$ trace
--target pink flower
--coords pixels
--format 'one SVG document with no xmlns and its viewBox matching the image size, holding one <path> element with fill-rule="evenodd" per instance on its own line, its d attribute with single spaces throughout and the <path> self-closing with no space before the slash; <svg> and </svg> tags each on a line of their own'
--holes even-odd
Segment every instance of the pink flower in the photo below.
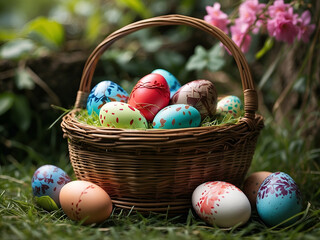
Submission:
<svg viewBox="0 0 320 240">
<path fill-rule="evenodd" d="M 232 36 L 232 40 L 241 48 L 242 52 L 246 53 L 249 50 L 251 41 L 251 37 L 249 33 L 248 32 L 249 24 L 241 23 L 243 24 L 237 24 L 233 26 L 230 28 Z"/>
<path fill-rule="evenodd" d="M 268 11 L 269 15 L 271 18 L 275 17 L 278 13 L 282 13 L 286 12 L 289 8 L 291 8 L 290 4 L 285 4 L 283 0 L 277 0 L 272 4 L 274 5 L 269 6 Z"/>
<path fill-rule="evenodd" d="M 284 2 L 281 0 L 279 0 L 274 3 L 277 6 L 270 6 L 269 9 L 269 13 L 270 17 L 267 21 L 267 28 L 270 36 L 274 37 L 279 41 L 283 41 L 292 44 L 294 40 L 297 36 L 299 32 L 299 28 L 297 26 L 298 19 L 298 15 L 293 13 L 293 8 L 289 6 L 287 5 L 289 4 L 281 4 L 283 5 L 279 4 Z"/>
<path fill-rule="evenodd" d="M 311 35 L 315 28 L 315 24 L 310 24 L 311 20 L 311 15 L 309 11 L 307 10 L 303 12 L 300 18 L 299 20 L 298 18 L 298 24 L 299 28 L 298 39 L 302 39 L 303 42 L 307 43 L 309 40 L 310 35 Z"/>
<path fill-rule="evenodd" d="M 213 7 L 209 6 L 206 7 L 206 10 L 208 14 L 204 18 L 205 21 L 217 27 L 226 33 L 228 33 L 228 27 L 227 27 L 230 22 L 229 18 L 228 20 L 228 15 L 221 11 L 220 9 L 221 5 L 218 3 L 214 3 Z"/>
<path fill-rule="evenodd" d="M 247 23 L 250 25 L 256 24 L 252 31 L 253 33 L 257 33 L 259 30 L 259 28 L 262 24 L 262 20 L 260 20 L 264 17 L 262 15 L 262 11 L 265 6 L 265 4 L 260 4 L 258 0 L 246 0 L 240 5 L 239 10 L 239 17 L 240 18 L 236 19 L 236 24 L 242 22 Z M 259 18 L 257 21 L 257 17 Z"/>
</svg>

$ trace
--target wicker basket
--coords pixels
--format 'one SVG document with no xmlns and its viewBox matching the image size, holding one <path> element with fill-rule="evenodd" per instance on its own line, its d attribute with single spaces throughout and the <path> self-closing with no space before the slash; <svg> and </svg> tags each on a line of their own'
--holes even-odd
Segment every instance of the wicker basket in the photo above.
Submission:
<svg viewBox="0 0 320 240">
<path fill-rule="evenodd" d="M 263 118 L 255 113 L 257 109 L 257 96 L 248 66 L 245 58 L 241 51 L 224 32 L 200 19 L 178 15 L 166 15 L 152 18 L 136 22 L 126 26 L 111 34 L 98 45 L 89 57 L 85 65 L 75 104 L 75 109 L 64 117 L 61 124 L 64 136 L 68 141 L 70 160 L 76 176 L 80 180 L 86 180 L 97 184 L 107 191 L 112 199 L 115 206 L 126 209 L 133 208 L 138 211 L 173 212 L 184 212 L 190 208 L 192 191 L 201 183 L 212 180 L 220 180 L 229 182 L 239 186 L 241 185 L 251 163 L 259 133 L 263 126 Z M 76 112 L 85 107 L 87 98 L 91 89 L 91 81 L 99 58 L 106 49 L 114 42 L 120 38 L 143 28 L 168 25 L 186 25 L 201 29 L 219 40 L 229 49 L 237 64 L 243 86 L 245 115 L 238 124 L 219 126 L 190 128 L 184 129 L 156 130 L 152 129 L 144 130 L 120 129 L 91 126 L 78 122 L 75 116 Z"/>
</svg>

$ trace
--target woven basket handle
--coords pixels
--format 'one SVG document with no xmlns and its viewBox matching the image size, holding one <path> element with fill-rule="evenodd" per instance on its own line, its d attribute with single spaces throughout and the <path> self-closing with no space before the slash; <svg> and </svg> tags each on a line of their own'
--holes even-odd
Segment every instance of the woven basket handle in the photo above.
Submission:
<svg viewBox="0 0 320 240">
<path fill-rule="evenodd" d="M 237 64 L 240 74 L 244 96 L 244 105 L 245 115 L 243 119 L 245 121 L 252 126 L 252 121 L 255 117 L 255 113 L 258 107 L 258 102 L 257 95 L 248 65 L 244 55 L 238 46 L 220 29 L 200 19 L 181 15 L 166 15 L 147 19 L 132 23 L 114 32 L 104 39 L 94 50 L 89 57 L 85 65 L 82 76 L 80 85 L 75 104 L 75 108 L 85 108 L 86 104 L 86 101 L 90 91 L 92 79 L 97 63 L 101 55 L 117 40 L 129 34 L 148 27 L 172 25 L 185 25 L 201 29 L 221 41 L 224 46 L 231 52 Z"/>
</svg>

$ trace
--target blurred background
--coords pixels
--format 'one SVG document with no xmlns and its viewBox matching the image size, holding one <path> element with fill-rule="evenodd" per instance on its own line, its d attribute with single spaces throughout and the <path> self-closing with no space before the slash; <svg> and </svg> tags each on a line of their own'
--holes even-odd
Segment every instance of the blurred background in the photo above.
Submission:
<svg viewBox="0 0 320 240">
<path fill-rule="evenodd" d="M 241 1 L 185 0 L 159 1 L 143 0 L 28 0 L 13 0 L 0 2 L 0 158 L 1 165 L 10 168 L 14 177 L 19 177 L 25 166 L 37 166 L 48 163 L 62 166 L 68 171 L 72 168 L 68 162 L 67 141 L 63 139 L 59 118 L 65 109 L 71 109 L 74 103 L 85 61 L 93 49 L 110 33 L 132 22 L 151 17 L 168 14 L 181 14 L 203 19 L 206 14 L 206 6 L 219 2 L 222 10 L 231 16 L 235 16 Z M 315 181 L 319 182 L 320 169 L 320 117 L 319 101 L 320 87 L 319 27 L 320 1 L 290 1 L 298 13 L 309 9 L 316 28 L 308 43 L 295 42 L 291 45 L 281 42 L 274 41 L 271 46 L 267 34 L 258 34 L 253 37 L 249 52 L 246 55 L 259 96 L 259 113 L 265 117 L 265 128 L 261 133 L 252 165 L 251 170 L 285 171 L 299 179 L 301 184 L 309 184 L 314 198 L 320 195 L 319 189 L 312 186 Z M 114 43 L 102 56 L 95 72 L 93 85 L 104 79 L 116 82 L 129 92 L 140 78 L 158 68 L 164 68 L 177 77 L 182 84 L 198 79 L 207 79 L 213 81 L 216 85 L 219 95 L 233 94 L 243 98 L 239 72 L 232 57 L 224 51 L 217 40 L 198 30 L 183 26 L 172 26 L 146 29 L 136 32 Z M 304 178 L 305 174 L 309 174 L 310 178 Z"/>
</svg>

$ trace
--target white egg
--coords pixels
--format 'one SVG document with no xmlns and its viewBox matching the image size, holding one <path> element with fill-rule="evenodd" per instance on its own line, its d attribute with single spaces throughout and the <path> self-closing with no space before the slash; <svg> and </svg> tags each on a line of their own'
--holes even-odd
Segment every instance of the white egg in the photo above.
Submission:
<svg viewBox="0 0 320 240">
<path fill-rule="evenodd" d="M 195 189 L 192 195 L 192 205 L 199 217 L 209 224 L 220 227 L 232 227 L 236 225 L 242 225 L 246 223 L 249 219 L 251 215 L 251 208 L 250 203 L 248 199 L 244 193 L 238 188 L 230 183 L 219 181 L 210 181 L 212 182 L 207 182 L 200 185 Z"/>
</svg>

